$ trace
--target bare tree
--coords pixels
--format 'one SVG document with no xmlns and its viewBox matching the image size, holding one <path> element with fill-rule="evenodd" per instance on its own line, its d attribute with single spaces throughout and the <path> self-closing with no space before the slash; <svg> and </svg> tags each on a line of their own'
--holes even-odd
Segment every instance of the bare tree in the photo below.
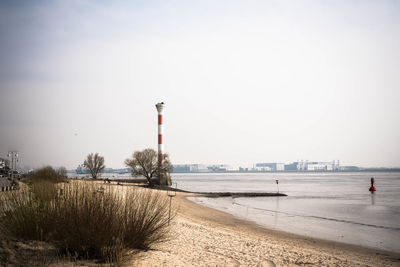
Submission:
<svg viewBox="0 0 400 267">
<path fill-rule="evenodd" d="M 56 170 L 58 174 L 60 177 L 67 178 L 67 169 L 63 166 L 60 167 Z"/>
<path fill-rule="evenodd" d="M 158 155 L 156 151 L 149 148 L 142 151 L 137 151 L 133 153 L 132 158 L 125 159 L 125 165 L 132 168 L 132 176 L 143 176 L 147 179 L 149 186 L 153 186 L 155 183 L 159 184 L 170 185 L 169 174 L 172 169 L 172 165 L 169 159 L 168 154 L 164 154 L 163 164 L 159 164 L 158 159 Z M 169 177 L 165 179 L 162 179 L 166 181 L 162 181 L 161 177 Z M 158 179 L 152 179 L 156 177 Z"/>
<path fill-rule="evenodd" d="M 91 174 L 92 178 L 96 179 L 98 175 L 99 174 L 105 169 L 104 158 L 97 153 L 96 154 L 90 153 L 92 154 L 89 154 L 84 162 L 84 166 Z"/>
</svg>

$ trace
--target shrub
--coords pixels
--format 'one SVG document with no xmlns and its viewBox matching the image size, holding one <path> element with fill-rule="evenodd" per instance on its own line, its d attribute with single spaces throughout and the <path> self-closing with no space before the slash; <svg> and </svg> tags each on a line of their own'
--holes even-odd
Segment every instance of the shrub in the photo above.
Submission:
<svg viewBox="0 0 400 267">
<path fill-rule="evenodd" d="M 6 203 L 0 207 L 0 227 L 7 230 L 14 236 L 19 238 L 50 241 L 63 252 L 67 254 L 78 255 L 85 258 L 96 258 L 110 262 L 120 261 L 129 249 L 149 249 L 153 244 L 166 241 L 168 230 L 168 202 L 165 196 L 149 190 L 124 187 L 124 192 L 118 192 L 110 186 L 105 190 L 99 191 L 98 186 L 81 182 L 60 185 L 58 189 L 54 184 L 44 182 L 34 184 L 31 190 L 22 190 L 18 193 L 14 192 Z M 63 193 L 57 195 L 57 191 Z"/>
<path fill-rule="evenodd" d="M 57 195 L 57 190 L 54 184 L 46 181 L 41 181 L 33 184 L 31 188 L 24 187 L 17 191 L 7 192 L 10 193 L 1 195 L 0 216 L 0 230 L 7 232 L 16 237 L 26 240 L 44 240 L 54 227 L 54 222 L 52 219 L 52 201 Z"/>
<path fill-rule="evenodd" d="M 2 204 L 1 209 L 1 228 L 2 232 L 10 233 L 16 236 L 21 237 L 25 239 L 37 239 L 36 232 L 37 224 L 38 220 L 37 217 L 37 206 L 35 202 L 31 193 L 32 192 L 22 189 L 19 191 L 14 191 L 9 194 L 7 200 L 6 197 L 8 195 L 1 195 L 2 199 L 1 200 Z"/>
<path fill-rule="evenodd" d="M 27 176 L 27 182 L 31 184 L 40 181 L 44 180 L 49 182 L 54 183 L 66 182 L 67 180 L 63 173 L 62 173 L 58 170 L 53 169 L 51 166 L 47 166 L 37 170 Z"/>
</svg>

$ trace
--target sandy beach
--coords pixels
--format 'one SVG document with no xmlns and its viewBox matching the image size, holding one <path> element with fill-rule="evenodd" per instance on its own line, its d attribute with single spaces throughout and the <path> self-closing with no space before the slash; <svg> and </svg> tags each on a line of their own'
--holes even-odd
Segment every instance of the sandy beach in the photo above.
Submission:
<svg viewBox="0 0 400 267">
<path fill-rule="evenodd" d="M 400 266 L 400 254 L 333 242 L 310 238 L 263 228 L 254 223 L 239 219 L 229 214 L 196 204 L 186 199 L 193 194 L 179 193 L 173 200 L 173 206 L 177 213 L 171 224 L 171 237 L 169 241 L 156 246 L 151 250 L 139 253 L 128 265 L 135 266 L 263 266 L 390 266 Z"/>
<path fill-rule="evenodd" d="M 230 214 L 197 204 L 186 198 L 197 195 L 190 193 L 177 192 L 177 196 L 173 198 L 172 205 L 175 216 L 171 222 L 169 239 L 165 242 L 156 245 L 147 251 L 136 251 L 123 262 L 123 266 L 400 266 L 400 253 L 395 253 L 335 242 L 311 238 L 264 228 L 255 223 L 237 218 Z M 33 263 L 41 263 L 45 261 L 39 256 L 36 262 L 34 257 L 41 253 L 47 255 L 41 249 L 47 245 L 41 243 L 35 244 L 17 242 L 18 248 L 13 254 L 17 263 L 22 256 L 26 258 L 24 262 L 30 262 L 29 257 L 33 258 Z M 76 262 L 56 257 L 54 248 L 50 246 L 47 250 L 54 258 L 44 257 L 49 266 L 99 266 L 95 261 L 81 260 Z M 105 185 L 101 182 L 94 182 L 101 186 L 109 186 L 127 189 L 133 185 L 126 184 L 122 187 L 113 184 Z M 164 195 L 166 191 L 157 191 Z"/>
</svg>

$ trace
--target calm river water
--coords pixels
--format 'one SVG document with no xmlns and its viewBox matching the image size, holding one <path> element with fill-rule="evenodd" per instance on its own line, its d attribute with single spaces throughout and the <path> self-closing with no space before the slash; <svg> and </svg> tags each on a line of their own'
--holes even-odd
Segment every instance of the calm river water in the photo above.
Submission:
<svg viewBox="0 0 400 267">
<path fill-rule="evenodd" d="M 177 182 L 177 187 L 181 189 L 198 192 L 274 192 L 278 190 L 276 180 L 279 180 L 279 191 L 288 195 L 287 197 L 223 198 L 215 198 L 195 197 L 190 199 L 198 203 L 230 213 L 238 217 L 253 221 L 265 227 L 308 236 L 386 250 L 400 252 L 400 173 L 389 173 L 379 172 L 375 173 L 357 172 L 347 173 L 234 173 L 217 174 L 213 173 L 199 174 L 172 174 L 173 182 Z M 371 176 L 375 178 L 377 191 L 373 194 L 368 191 Z"/>
</svg>

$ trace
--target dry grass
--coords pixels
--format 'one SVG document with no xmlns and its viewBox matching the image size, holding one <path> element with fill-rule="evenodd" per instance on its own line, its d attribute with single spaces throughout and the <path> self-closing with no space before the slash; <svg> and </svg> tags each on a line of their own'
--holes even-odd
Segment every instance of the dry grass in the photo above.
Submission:
<svg viewBox="0 0 400 267">
<path fill-rule="evenodd" d="M 168 201 L 165 196 L 153 191 L 131 187 L 108 187 L 104 190 L 99 190 L 99 184 L 80 182 L 56 185 L 47 181 L 36 181 L 32 186 L 10 194 L 0 207 L 0 229 L 3 234 L 26 240 L 32 240 L 47 241 L 53 244 L 65 255 L 76 255 L 81 258 L 99 259 L 105 262 L 121 262 L 128 251 L 138 249 L 149 249 L 152 245 L 166 240 L 168 231 Z"/>
</svg>

